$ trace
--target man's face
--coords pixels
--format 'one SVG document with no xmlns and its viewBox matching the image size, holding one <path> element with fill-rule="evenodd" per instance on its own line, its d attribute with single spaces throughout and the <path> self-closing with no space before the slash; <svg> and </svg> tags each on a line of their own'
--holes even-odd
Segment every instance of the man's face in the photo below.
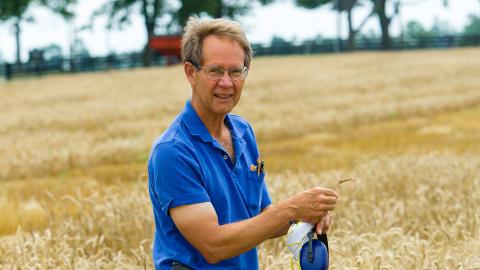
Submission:
<svg viewBox="0 0 480 270">
<path fill-rule="evenodd" d="M 228 72 L 225 72 L 223 76 L 218 80 L 214 80 L 207 78 L 205 71 L 213 67 L 218 67 L 227 70 L 242 67 L 244 63 L 244 51 L 238 43 L 230 38 L 221 36 L 210 35 L 205 38 L 202 45 L 203 63 L 197 63 L 204 67 L 198 70 L 190 63 L 185 63 L 185 70 L 189 81 L 192 86 L 192 104 L 199 113 L 205 115 L 224 115 L 232 111 L 239 101 L 244 83 L 244 80 L 232 80 Z"/>
</svg>

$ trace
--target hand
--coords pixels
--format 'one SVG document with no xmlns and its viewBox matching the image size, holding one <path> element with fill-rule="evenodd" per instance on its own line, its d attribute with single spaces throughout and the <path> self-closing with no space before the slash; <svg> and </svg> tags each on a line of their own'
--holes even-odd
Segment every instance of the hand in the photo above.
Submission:
<svg viewBox="0 0 480 270">
<path fill-rule="evenodd" d="M 334 190 L 327 188 L 316 187 L 299 193 L 290 198 L 285 201 L 286 207 L 290 209 L 293 217 L 296 220 L 305 221 L 310 223 L 315 224 L 321 220 L 329 211 L 333 211 L 335 207 L 338 195 Z"/>
<path fill-rule="evenodd" d="M 330 212 L 326 212 L 328 213 L 320 219 L 316 224 L 316 231 L 317 235 L 321 235 L 323 233 L 327 233 L 328 230 L 332 222 L 332 218 Z"/>
</svg>

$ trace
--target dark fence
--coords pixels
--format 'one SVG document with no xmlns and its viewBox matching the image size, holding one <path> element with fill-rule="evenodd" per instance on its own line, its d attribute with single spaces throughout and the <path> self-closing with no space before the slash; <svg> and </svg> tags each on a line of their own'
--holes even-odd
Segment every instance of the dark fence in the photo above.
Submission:
<svg viewBox="0 0 480 270">
<path fill-rule="evenodd" d="M 346 40 L 328 39 L 322 39 L 324 40 L 306 41 L 301 44 L 292 44 L 287 42 L 272 44 L 272 46 L 252 45 L 256 56 L 267 55 L 307 54 L 342 52 L 348 50 Z M 460 35 L 447 35 L 443 36 L 418 37 L 416 38 L 407 37 L 403 38 L 394 38 L 390 39 L 390 50 L 426 49 L 431 48 L 448 48 L 470 46 L 480 46 L 480 35 L 458 36 Z M 354 47 L 354 51 L 382 50 L 382 41 L 378 38 L 359 38 L 355 40 Z"/>
<path fill-rule="evenodd" d="M 19 65 L 13 64 L 0 64 L 0 79 L 3 77 L 9 79 L 23 77 L 38 76 L 46 74 L 97 71 L 101 71 L 113 69 L 129 69 L 143 66 L 143 61 L 142 54 L 138 53 L 133 54 L 113 55 L 105 57 L 88 57 L 68 59 L 61 59 L 46 61 L 39 60 L 35 61 L 33 60 Z M 270 46 L 266 46 L 255 44 L 252 45 L 254 52 L 256 56 L 271 55 L 306 54 L 328 53 L 346 51 L 347 49 L 347 40 L 325 39 L 312 41 L 305 41 L 300 44 L 292 44 L 288 42 L 279 43 L 275 43 Z M 457 35 L 447 35 L 445 36 L 392 38 L 390 46 L 392 50 L 424 49 L 430 48 L 447 48 L 467 46 L 480 46 L 480 35 L 461 36 Z M 381 50 L 382 46 L 380 39 L 358 38 L 355 42 L 354 46 L 356 51 Z M 180 60 L 174 57 L 163 57 L 156 54 L 151 65 L 162 66 L 178 63 Z"/>
<path fill-rule="evenodd" d="M 6 63 L 0 66 L 0 76 L 7 79 L 35 76 L 39 76 L 47 74 L 70 73 L 103 71 L 115 69 L 130 69 L 144 66 L 143 61 L 143 57 L 141 53 L 131 53 L 133 54 L 114 55 L 103 57 L 80 57 L 69 59 L 57 59 L 45 61 L 46 60 L 33 60 L 19 65 Z M 170 57 L 163 57 L 158 55 L 154 55 L 151 65 L 156 66 L 163 66 L 178 63 L 178 59 Z"/>
</svg>

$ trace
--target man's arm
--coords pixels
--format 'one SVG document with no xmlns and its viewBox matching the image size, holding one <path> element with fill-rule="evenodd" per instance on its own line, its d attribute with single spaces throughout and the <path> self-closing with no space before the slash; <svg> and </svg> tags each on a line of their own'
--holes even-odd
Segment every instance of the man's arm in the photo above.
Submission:
<svg viewBox="0 0 480 270">
<path fill-rule="evenodd" d="M 204 257 L 210 263 L 215 263 L 241 254 L 255 247 L 267 239 L 272 238 L 280 234 L 284 235 L 284 229 L 288 230 L 288 221 L 293 219 L 309 221 L 314 224 L 335 207 L 337 195 L 334 190 L 323 188 L 313 188 L 300 193 L 288 199 L 266 208 L 258 215 L 249 219 L 233 223 L 223 225 L 219 225 L 217 215 L 211 203 L 202 203 L 186 205 L 171 208 L 169 212 L 175 224 L 182 234 Z"/>
<path fill-rule="evenodd" d="M 321 235 L 323 233 L 327 233 L 328 230 L 331 225 L 332 219 L 329 211 L 328 213 L 318 221 L 315 226 L 317 235 Z M 287 234 L 289 229 L 291 225 L 289 221 L 285 226 L 284 226 L 271 237 L 269 238 L 272 239 L 280 237 L 281 237 Z M 269 206 L 262 210 L 262 212 L 271 207 L 272 206 Z"/>
<path fill-rule="evenodd" d="M 291 224 L 290 225 L 290 221 L 288 221 L 276 232 L 268 239 L 274 239 L 280 237 L 281 237 L 287 234 Z M 272 205 L 270 205 L 260 211 L 262 212 L 262 213 L 268 209 L 271 209 Z"/>
</svg>

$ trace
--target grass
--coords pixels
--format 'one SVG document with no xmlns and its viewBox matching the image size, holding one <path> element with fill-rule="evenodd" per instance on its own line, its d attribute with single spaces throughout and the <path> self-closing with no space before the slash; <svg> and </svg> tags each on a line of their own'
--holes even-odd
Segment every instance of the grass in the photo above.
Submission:
<svg viewBox="0 0 480 270">
<path fill-rule="evenodd" d="M 240 103 L 235 112 L 247 118 L 255 129 L 268 174 L 267 181 L 275 202 L 311 186 L 324 185 L 338 189 L 341 197 L 329 236 L 332 248 L 332 269 L 480 269 L 480 258 L 476 252 L 480 247 L 480 198 L 475 190 L 479 186 L 480 92 L 478 49 L 470 49 L 262 58 L 255 60 Z M 145 169 L 150 145 L 182 107 L 189 94 L 179 66 L 169 68 L 58 76 L 0 84 L 0 217 L 0 269 L 35 267 L 39 269 L 59 268 L 98 269 L 152 269 L 150 248 L 153 232 L 153 223 L 146 185 Z M 259 249 L 262 269 L 289 269 L 290 258 L 282 238 L 263 243 Z M 339 186 L 336 180 L 349 176 L 356 180 Z"/>
</svg>

